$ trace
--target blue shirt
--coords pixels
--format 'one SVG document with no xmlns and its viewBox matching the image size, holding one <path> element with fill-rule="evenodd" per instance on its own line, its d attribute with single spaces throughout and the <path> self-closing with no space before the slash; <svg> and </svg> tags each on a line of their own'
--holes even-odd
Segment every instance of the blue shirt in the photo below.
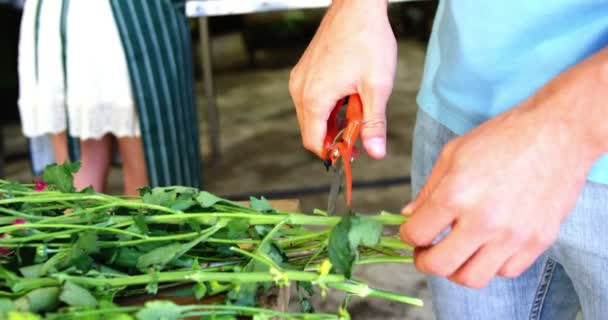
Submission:
<svg viewBox="0 0 608 320">
<path fill-rule="evenodd" d="M 488 119 L 519 104 L 560 73 L 608 45 L 608 0 L 441 0 L 439 5 L 428 48 L 423 79 L 417 101 L 421 109 L 457 134 L 463 134 Z M 608 153 L 595 163 L 588 178 L 599 183 L 608 183 Z"/>
</svg>

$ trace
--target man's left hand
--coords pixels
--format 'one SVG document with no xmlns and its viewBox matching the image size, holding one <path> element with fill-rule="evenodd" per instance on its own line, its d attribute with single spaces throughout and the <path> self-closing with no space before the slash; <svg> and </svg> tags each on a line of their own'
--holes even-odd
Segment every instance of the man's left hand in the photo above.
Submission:
<svg viewBox="0 0 608 320">
<path fill-rule="evenodd" d="M 527 269 L 557 238 L 561 224 L 575 205 L 592 164 L 603 153 L 589 134 L 589 121 L 586 126 L 580 118 L 594 115 L 582 113 L 581 107 L 592 113 L 592 105 L 584 105 L 584 100 L 597 98 L 598 93 L 591 91 L 584 97 L 579 95 L 586 90 L 592 90 L 587 80 L 579 78 L 586 71 L 583 67 L 562 76 L 517 107 L 486 122 L 463 136 L 456 138 L 445 146 L 424 186 L 414 200 L 402 212 L 411 216 L 401 228 L 402 240 L 416 247 L 414 257 L 416 267 L 423 272 L 446 277 L 457 283 L 474 288 L 485 287 L 494 276 L 515 277 Z M 433 243 L 441 233 L 451 226 L 451 231 L 438 242 Z"/>
</svg>

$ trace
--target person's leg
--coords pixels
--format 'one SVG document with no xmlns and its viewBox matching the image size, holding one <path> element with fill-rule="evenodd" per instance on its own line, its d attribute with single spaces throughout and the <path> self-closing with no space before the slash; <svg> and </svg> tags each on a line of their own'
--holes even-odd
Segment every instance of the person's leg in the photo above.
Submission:
<svg viewBox="0 0 608 320">
<path fill-rule="evenodd" d="M 520 276 L 513 279 L 509 279 L 497 277 L 484 288 L 479 290 L 472 289 L 460 286 L 444 278 L 431 276 L 427 277 L 433 298 L 432 302 L 437 319 L 462 320 L 489 319 L 551 319 L 540 316 L 539 310 L 543 310 L 548 314 L 555 314 L 554 310 L 559 301 L 553 299 L 555 291 L 565 287 L 570 283 L 561 268 L 556 267 L 555 261 L 546 254 L 538 259 L 536 263 Z M 443 146 L 457 135 L 422 111 L 419 111 L 414 132 L 414 140 L 412 160 L 412 189 L 414 197 L 422 187 L 433 167 Z M 559 315 L 576 313 L 577 303 L 572 306 L 568 305 L 558 305 L 564 308 Z"/>
<path fill-rule="evenodd" d="M 148 177 L 143 146 L 141 138 L 129 137 L 119 138 L 118 141 L 122 160 L 122 164 L 124 181 L 124 194 L 129 195 L 137 195 L 138 193 L 137 188 L 148 185 Z"/>
<path fill-rule="evenodd" d="M 60 133 L 50 135 L 51 137 L 55 161 L 56 163 L 61 164 L 68 160 L 68 152 L 67 137 L 65 131 Z"/>
<path fill-rule="evenodd" d="M 572 280 L 575 291 L 564 292 L 564 299 L 573 299 L 577 294 L 580 300 L 584 320 L 606 319 L 608 314 L 608 185 L 591 182 L 587 183 L 574 210 L 566 220 L 562 226 L 559 237 L 551 252 L 562 265 Z"/>
<path fill-rule="evenodd" d="M 74 183 L 77 190 L 83 189 L 91 185 L 96 192 L 105 192 L 111 157 L 111 135 L 106 135 L 99 139 L 89 139 L 81 140 L 80 155 L 81 169 L 75 174 Z"/>
</svg>

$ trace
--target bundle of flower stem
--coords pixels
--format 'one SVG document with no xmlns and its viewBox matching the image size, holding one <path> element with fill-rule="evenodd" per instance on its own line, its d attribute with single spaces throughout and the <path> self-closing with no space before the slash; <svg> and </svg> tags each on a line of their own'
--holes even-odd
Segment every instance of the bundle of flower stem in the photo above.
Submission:
<svg viewBox="0 0 608 320">
<path fill-rule="evenodd" d="M 394 236 L 383 236 L 384 226 L 403 224 L 404 217 L 394 214 L 331 216 L 317 209 L 312 215 L 274 209 L 265 198 L 251 198 L 249 207 L 226 200 L 207 192 L 185 187 L 141 188 L 141 197 L 123 197 L 97 193 L 88 188 L 77 193 L 73 186 L 73 175 L 78 169 L 78 163 L 47 166 L 42 179 L 33 186 L 0 180 L 0 318 L 10 316 L 20 319 L 184 319 L 191 317 L 214 319 L 235 319 L 244 315 L 260 319 L 275 317 L 290 319 L 335 319 L 348 317 L 345 306 L 335 314 L 313 313 L 309 299 L 317 289 L 324 295 L 327 290 L 340 290 L 351 296 L 380 298 L 421 306 L 422 302 L 418 299 L 373 288 L 352 278 L 352 269 L 358 265 L 372 263 L 410 263 L 412 258 L 404 254 L 410 249 Z M 154 293 L 178 285 L 187 285 L 190 293 L 198 299 L 214 296 L 223 296 L 219 304 L 179 306 L 168 301 L 150 301 L 144 307 L 121 306 L 118 301 L 126 297 Z M 302 309 L 301 313 L 287 313 L 260 307 L 257 300 L 259 294 L 271 288 L 295 285 Z"/>
</svg>

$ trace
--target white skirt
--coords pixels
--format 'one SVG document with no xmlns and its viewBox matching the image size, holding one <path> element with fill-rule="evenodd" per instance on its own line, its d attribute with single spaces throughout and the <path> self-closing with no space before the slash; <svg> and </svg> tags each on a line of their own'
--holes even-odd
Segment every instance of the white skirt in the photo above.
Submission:
<svg viewBox="0 0 608 320">
<path fill-rule="evenodd" d="M 19 104 L 23 133 L 29 138 L 68 130 L 70 136 L 86 139 L 98 139 L 109 133 L 119 137 L 140 137 L 140 126 L 135 106 L 125 54 L 115 22 L 111 6 L 109 0 L 71 0 L 65 14 L 65 38 L 62 39 L 62 0 L 45 1 L 37 0 L 29 0 L 25 2 L 21 26 L 18 61 L 20 90 Z"/>
</svg>

